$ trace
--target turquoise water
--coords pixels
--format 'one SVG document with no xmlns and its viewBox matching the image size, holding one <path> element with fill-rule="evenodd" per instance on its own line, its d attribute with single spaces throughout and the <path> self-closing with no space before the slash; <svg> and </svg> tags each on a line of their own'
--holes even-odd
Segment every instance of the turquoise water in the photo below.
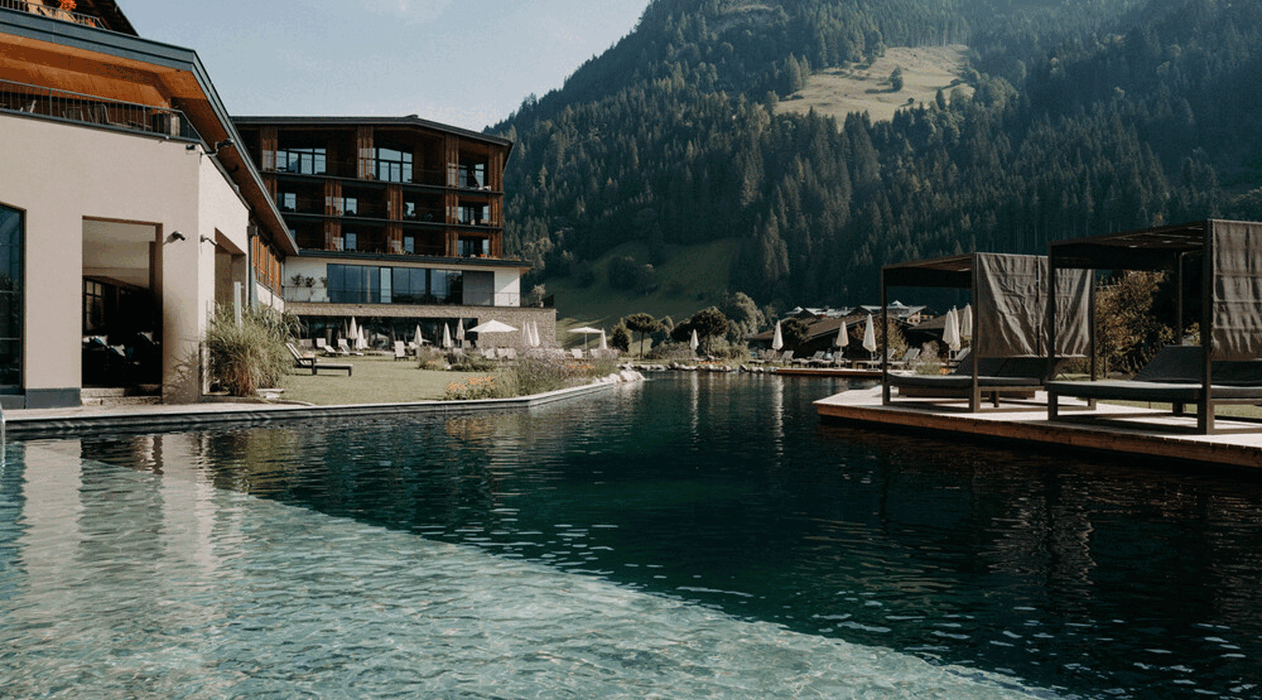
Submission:
<svg viewBox="0 0 1262 700">
<path fill-rule="evenodd" d="M 844 387 L 831 381 L 682 374 L 531 412 L 250 428 L 11 445 L 0 478 L 0 695 L 16 697 L 719 697 L 920 697 L 1262 697 L 1262 487 L 1253 476 L 1015 452 L 820 425 L 809 402 Z"/>
</svg>

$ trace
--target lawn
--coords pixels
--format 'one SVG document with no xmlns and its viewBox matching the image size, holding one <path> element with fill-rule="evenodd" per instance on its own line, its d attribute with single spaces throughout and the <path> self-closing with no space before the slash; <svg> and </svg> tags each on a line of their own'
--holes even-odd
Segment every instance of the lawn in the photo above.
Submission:
<svg viewBox="0 0 1262 700">
<path fill-rule="evenodd" d="M 339 363 L 349 362 L 354 365 L 353 375 L 348 377 L 344 371 L 323 371 L 314 376 L 303 370 L 296 370 L 282 380 L 283 399 L 322 405 L 347 404 L 386 403 L 442 399 L 449 383 L 463 381 L 472 376 L 486 376 L 488 372 L 477 373 L 427 370 L 419 369 L 416 360 L 394 360 L 392 356 L 368 355 L 362 357 L 330 358 L 323 361 Z"/>
</svg>

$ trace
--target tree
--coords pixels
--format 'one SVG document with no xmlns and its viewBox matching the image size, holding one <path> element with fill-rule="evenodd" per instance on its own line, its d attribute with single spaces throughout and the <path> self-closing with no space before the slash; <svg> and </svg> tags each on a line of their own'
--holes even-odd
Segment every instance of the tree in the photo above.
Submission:
<svg viewBox="0 0 1262 700">
<path fill-rule="evenodd" d="M 733 343 L 742 344 L 746 342 L 749 337 L 757 333 L 764 323 L 764 317 L 753 300 L 743 292 L 736 292 L 725 296 L 719 307 L 729 322 L 728 334 L 729 338 Z"/>
<path fill-rule="evenodd" d="M 644 340 L 647 335 L 657 332 L 662 329 L 662 324 L 654 318 L 651 314 L 641 312 L 625 317 L 620 321 L 620 325 L 625 326 L 628 330 L 640 333 L 640 355 L 644 356 Z"/>
<path fill-rule="evenodd" d="M 809 325 L 805 320 L 797 318 L 790 318 L 781 321 L 781 334 L 785 347 L 796 350 L 807 338 L 807 334 Z"/>
<path fill-rule="evenodd" d="M 1099 325 L 1097 351 L 1106 369 L 1127 372 L 1135 371 L 1147 363 L 1162 345 L 1171 342 L 1174 336 L 1172 329 L 1158 320 L 1153 312 L 1161 284 L 1165 279 L 1164 273 L 1136 271 L 1125 273 L 1099 289 L 1096 296 L 1096 315 Z"/>
<path fill-rule="evenodd" d="M 631 336 L 626 327 L 621 324 L 617 324 L 611 331 L 609 338 L 609 345 L 623 352 L 629 351 Z"/>
<path fill-rule="evenodd" d="M 903 68 L 897 65 L 890 75 L 889 81 L 891 88 L 891 92 L 898 92 L 902 90 L 904 86 Z"/>
<path fill-rule="evenodd" d="M 729 321 L 717 307 L 711 306 L 698 312 L 691 317 L 687 323 L 692 330 L 696 330 L 699 339 L 725 336 L 729 329 Z"/>
</svg>

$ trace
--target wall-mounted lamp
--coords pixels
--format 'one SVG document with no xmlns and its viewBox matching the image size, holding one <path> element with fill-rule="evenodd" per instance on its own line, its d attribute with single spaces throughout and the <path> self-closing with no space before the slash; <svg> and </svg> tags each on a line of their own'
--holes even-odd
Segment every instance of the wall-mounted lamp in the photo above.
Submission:
<svg viewBox="0 0 1262 700">
<path fill-rule="evenodd" d="M 220 150 L 224 148 L 235 146 L 235 144 L 232 139 L 225 139 L 216 143 L 213 150 L 206 155 L 213 156 L 217 155 Z"/>
<path fill-rule="evenodd" d="M 186 240 L 185 235 L 178 231 L 173 231 L 166 239 L 165 243 L 170 243 L 176 241 L 181 241 Z"/>
<path fill-rule="evenodd" d="M 217 155 L 220 150 L 224 148 L 235 146 L 233 139 L 225 139 L 215 143 L 213 150 L 206 151 L 204 155 L 213 156 Z M 198 146 L 198 144 L 186 144 L 186 151 L 194 151 Z"/>
<path fill-rule="evenodd" d="M 200 237 L 200 242 L 204 243 L 208 242 L 213 244 L 216 242 L 210 237 L 203 234 Z"/>
</svg>

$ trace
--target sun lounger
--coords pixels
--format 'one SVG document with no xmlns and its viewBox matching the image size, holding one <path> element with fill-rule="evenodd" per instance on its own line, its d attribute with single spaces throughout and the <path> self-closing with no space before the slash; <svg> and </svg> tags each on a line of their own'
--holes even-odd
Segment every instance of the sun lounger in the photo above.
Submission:
<svg viewBox="0 0 1262 700">
<path fill-rule="evenodd" d="M 298 350 L 292 343 L 285 343 L 286 347 L 293 357 L 295 361 L 295 367 L 301 369 L 310 369 L 312 375 L 317 375 L 320 369 L 339 371 L 346 371 L 348 376 L 352 376 L 353 370 L 353 365 L 346 363 L 336 363 L 320 362 L 318 357 L 311 355 L 305 355 Z"/>
<path fill-rule="evenodd" d="M 344 356 L 357 355 L 362 356 L 363 352 L 352 350 L 346 338 L 339 338 L 337 342 L 338 354 Z"/>
<path fill-rule="evenodd" d="M 404 341 L 396 340 L 393 344 L 394 352 L 393 359 L 398 360 L 407 359 L 407 353 Z"/>
<path fill-rule="evenodd" d="M 980 358 L 977 378 L 980 397 L 989 398 L 994 406 L 998 406 L 1001 397 L 1018 398 L 1032 398 L 1037 390 L 1043 386 L 1047 373 L 1047 359 L 1042 357 L 1009 357 L 1005 358 Z M 968 399 L 973 389 L 973 374 L 972 357 L 966 350 L 953 371 L 946 375 L 891 374 L 887 377 L 890 385 L 897 388 L 900 397 L 915 398 Z"/>
<path fill-rule="evenodd" d="M 1173 415 L 1183 415 L 1185 405 L 1206 403 L 1203 373 L 1204 369 L 1204 349 L 1199 346 L 1166 346 L 1131 380 L 1057 381 L 1047 383 L 1049 420 L 1060 419 L 1059 401 L 1063 396 L 1086 400 L 1091 408 L 1099 400 L 1171 403 Z M 1220 404 L 1262 404 L 1262 360 L 1213 361 L 1208 402 L 1202 411 L 1208 418 L 1208 430 L 1212 431 L 1213 406 Z"/>
</svg>

